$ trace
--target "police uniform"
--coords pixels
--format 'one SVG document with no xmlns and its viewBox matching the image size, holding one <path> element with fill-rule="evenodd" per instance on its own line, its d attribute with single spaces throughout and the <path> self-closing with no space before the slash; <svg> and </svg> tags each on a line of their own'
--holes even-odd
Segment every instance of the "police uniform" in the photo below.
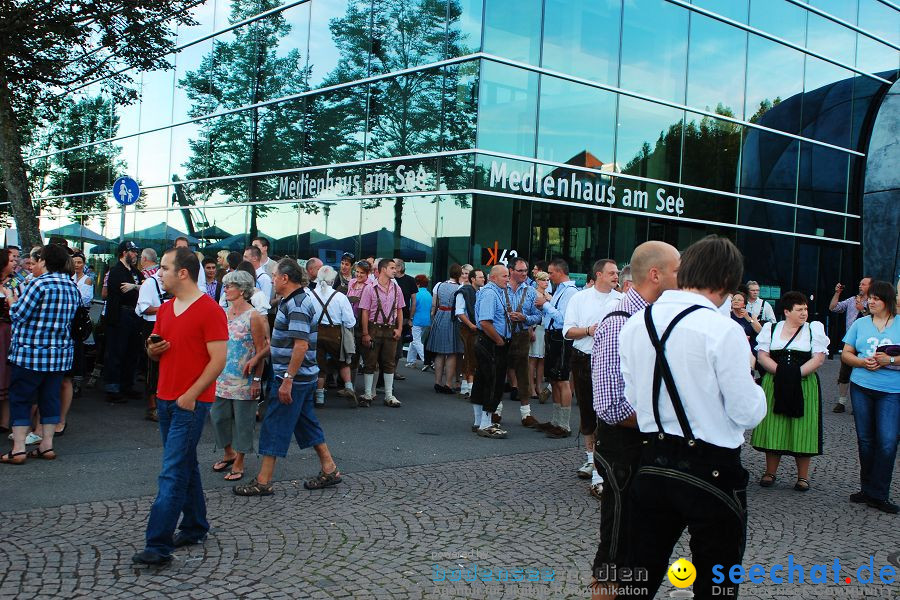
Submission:
<svg viewBox="0 0 900 600">
<path fill-rule="evenodd" d="M 697 293 L 672 290 L 664 292 L 658 301 L 627 321 L 620 332 L 620 357 L 626 400 L 636 409 L 638 425 L 645 437 L 640 462 L 630 490 L 631 523 L 630 567 L 648 569 L 647 595 L 641 597 L 653 598 L 670 563 L 671 553 L 686 526 L 691 533 L 692 562 L 698 574 L 692 589 L 696 597 L 705 598 L 712 596 L 712 566 L 741 564 L 746 540 L 746 489 L 748 475 L 739 458 L 745 430 L 756 426 L 767 413 L 763 391 L 755 385 L 749 371 L 750 351 L 742 327 L 719 314 L 711 301 Z M 736 597 L 737 585 L 723 589 L 723 597 Z M 651 369 L 648 357 L 656 357 Z"/>
</svg>

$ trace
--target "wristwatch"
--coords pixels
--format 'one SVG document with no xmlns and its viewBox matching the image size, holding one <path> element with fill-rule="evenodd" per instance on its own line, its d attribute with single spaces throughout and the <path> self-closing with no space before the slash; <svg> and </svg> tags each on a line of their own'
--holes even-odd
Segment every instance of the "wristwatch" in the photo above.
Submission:
<svg viewBox="0 0 900 600">
<path fill-rule="evenodd" d="M 895 358 L 896 357 L 892 356 L 890 358 L 890 363 L 891 365 L 895 364 Z"/>
<path fill-rule="evenodd" d="M 294 375 L 293 374 L 285 373 L 283 377 L 285 379 L 293 379 L 294 377 Z"/>
<path fill-rule="evenodd" d="M 253 382 L 261 382 L 261 377 L 254 376 L 252 379 Z"/>
</svg>

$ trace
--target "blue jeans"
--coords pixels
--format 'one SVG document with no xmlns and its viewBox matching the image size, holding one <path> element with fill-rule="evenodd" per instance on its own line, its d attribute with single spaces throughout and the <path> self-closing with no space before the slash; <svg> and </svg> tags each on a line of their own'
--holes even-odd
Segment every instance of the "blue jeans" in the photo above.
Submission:
<svg viewBox="0 0 900 600">
<path fill-rule="evenodd" d="M 259 454 L 264 456 L 285 457 L 288 451 L 292 434 L 301 450 L 324 443 L 324 435 L 314 411 L 314 395 L 318 381 L 292 383 L 291 404 L 282 404 L 278 398 L 278 389 L 283 380 L 276 376 L 271 387 L 266 412 L 260 429 L 259 446 Z"/>
<path fill-rule="evenodd" d="M 63 372 L 48 372 L 36 371 L 13 364 L 7 366 L 11 372 L 9 390 L 9 405 L 11 426 L 31 426 L 31 408 L 36 398 L 38 406 L 41 424 L 58 424 L 60 420 L 61 399 L 60 393 L 63 376 Z"/>
<path fill-rule="evenodd" d="M 160 430 L 164 448 L 162 469 L 158 481 L 159 490 L 150 512 L 146 533 L 146 550 L 166 557 L 174 550 L 173 539 L 179 516 L 183 514 L 180 526 L 181 533 L 193 540 L 201 540 L 210 529 L 206 517 L 206 508 L 196 451 L 209 410 L 209 404 L 197 401 L 193 413 L 179 408 L 174 401 L 158 400 L 157 405 Z"/>
<path fill-rule="evenodd" d="M 851 383 L 850 392 L 857 434 L 860 463 L 861 490 L 874 500 L 887 501 L 898 447 L 898 430 L 900 430 L 900 393 L 877 391 Z"/>
</svg>

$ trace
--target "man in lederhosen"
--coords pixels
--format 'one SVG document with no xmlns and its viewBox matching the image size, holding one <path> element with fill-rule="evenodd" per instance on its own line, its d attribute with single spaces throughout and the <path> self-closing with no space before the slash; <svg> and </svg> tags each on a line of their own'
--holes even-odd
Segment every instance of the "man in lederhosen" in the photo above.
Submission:
<svg viewBox="0 0 900 600">
<path fill-rule="evenodd" d="M 632 255 L 630 273 L 633 284 L 625 295 L 601 321 L 593 338 L 591 361 L 593 410 L 597 416 L 596 440 L 593 455 L 595 473 L 601 476 L 605 484 L 600 486 L 600 538 L 593 566 L 593 575 L 597 581 L 593 595 L 595 599 L 614 597 L 617 583 L 614 573 L 619 573 L 617 567 L 626 564 L 631 539 L 628 515 L 630 504 L 627 500 L 633 477 L 639 465 L 643 437 L 638 429 L 634 409 L 625 399 L 619 352 L 620 331 L 628 318 L 657 299 L 664 290 L 675 289 L 680 256 L 677 248 L 660 241 L 648 241 L 638 246 Z M 592 494 L 596 489 L 592 483 Z"/>
<path fill-rule="evenodd" d="M 489 276 L 490 282 L 479 290 L 476 297 L 475 314 L 478 330 L 475 348 L 477 363 L 470 400 L 473 405 L 475 423 L 472 428 L 479 436 L 496 439 L 506 438 L 507 432 L 492 421 L 492 414 L 496 409 L 503 394 L 507 367 L 507 357 L 510 332 L 510 322 L 503 297 L 509 281 L 509 270 L 503 265 L 494 265 Z"/>
<path fill-rule="evenodd" d="M 481 269 L 473 269 L 469 274 L 469 280 L 454 293 L 454 315 L 459 324 L 459 330 L 464 349 L 461 370 L 462 378 L 459 396 L 464 399 L 470 398 L 477 360 L 475 353 L 475 346 L 478 328 L 475 313 L 476 292 L 486 284 L 485 272 Z"/>
<path fill-rule="evenodd" d="M 568 302 L 578 291 L 574 281 L 569 278 L 569 267 L 564 259 L 555 259 L 549 263 L 548 271 L 553 287 L 553 297 L 549 300 L 538 299 L 535 304 L 550 318 L 545 328 L 545 375 L 551 383 L 554 411 L 550 421 L 545 423 L 540 423 L 534 427 L 559 438 L 571 436 L 570 422 L 572 393 L 570 383 L 570 365 L 573 341 L 564 338 L 563 329 Z"/>
<path fill-rule="evenodd" d="M 402 291 L 394 280 L 396 269 L 393 259 L 385 258 L 378 261 L 378 276 L 375 282 L 363 291 L 359 304 L 361 312 L 360 321 L 362 332 L 361 340 L 364 358 L 364 366 L 365 394 L 359 398 L 359 406 L 369 406 L 374 397 L 375 370 L 379 368 L 384 378 L 384 402 L 386 406 L 400 407 L 401 403 L 393 394 L 394 375 L 396 364 L 396 347 L 401 338 L 403 319 L 402 309 L 405 305 Z"/>
<path fill-rule="evenodd" d="M 508 379 L 511 385 L 510 401 L 520 400 L 520 417 L 523 426 L 532 428 L 540 424 L 531 414 L 529 395 L 529 352 L 531 341 L 530 327 L 541 322 L 542 314 L 535 305 L 536 289 L 524 283 L 528 276 L 528 263 L 524 258 L 518 257 L 512 260 L 509 276 L 510 282 L 504 293 L 504 301 L 511 324 L 511 334 L 508 355 Z M 494 420 L 500 422 L 499 418 L 502 408 L 502 401 L 497 410 Z"/>
<path fill-rule="evenodd" d="M 758 424 L 767 413 L 764 391 L 753 382 L 749 368 L 751 356 L 743 328 L 717 311 L 741 280 L 744 257 L 729 239 L 710 235 L 689 247 L 683 254 L 677 277 L 679 290 L 664 291 L 656 303 L 635 314 L 620 330 L 620 353 L 626 400 L 636 409 L 638 427 L 646 436 L 639 467 L 630 491 L 631 531 L 630 567 L 647 570 L 647 596 L 653 598 L 669 565 L 671 553 L 686 526 L 690 532 L 691 561 L 695 568 L 694 597 L 712 597 L 712 566 L 725 564 L 725 569 L 741 564 L 746 542 L 746 489 L 748 475 L 739 458 L 745 430 Z M 737 597 L 737 584 L 720 589 L 722 597 Z M 652 370 L 648 366 L 648 357 L 656 357 Z"/>
</svg>

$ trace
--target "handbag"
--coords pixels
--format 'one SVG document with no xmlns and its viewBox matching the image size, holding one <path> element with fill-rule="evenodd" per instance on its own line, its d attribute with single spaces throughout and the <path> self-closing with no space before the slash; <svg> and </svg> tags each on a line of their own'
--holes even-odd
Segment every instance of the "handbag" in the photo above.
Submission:
<svg viewBox="0 0 900 600">
<path fill-rule="evenodd" d="M 84 306 L 79 306 L 76 310 L 70 326 L 72 336 L 74 341 L 82 343 L 89 338 L 93 331 L 93 323 L 90 316 L 90 310 Z"/>
</svg>

